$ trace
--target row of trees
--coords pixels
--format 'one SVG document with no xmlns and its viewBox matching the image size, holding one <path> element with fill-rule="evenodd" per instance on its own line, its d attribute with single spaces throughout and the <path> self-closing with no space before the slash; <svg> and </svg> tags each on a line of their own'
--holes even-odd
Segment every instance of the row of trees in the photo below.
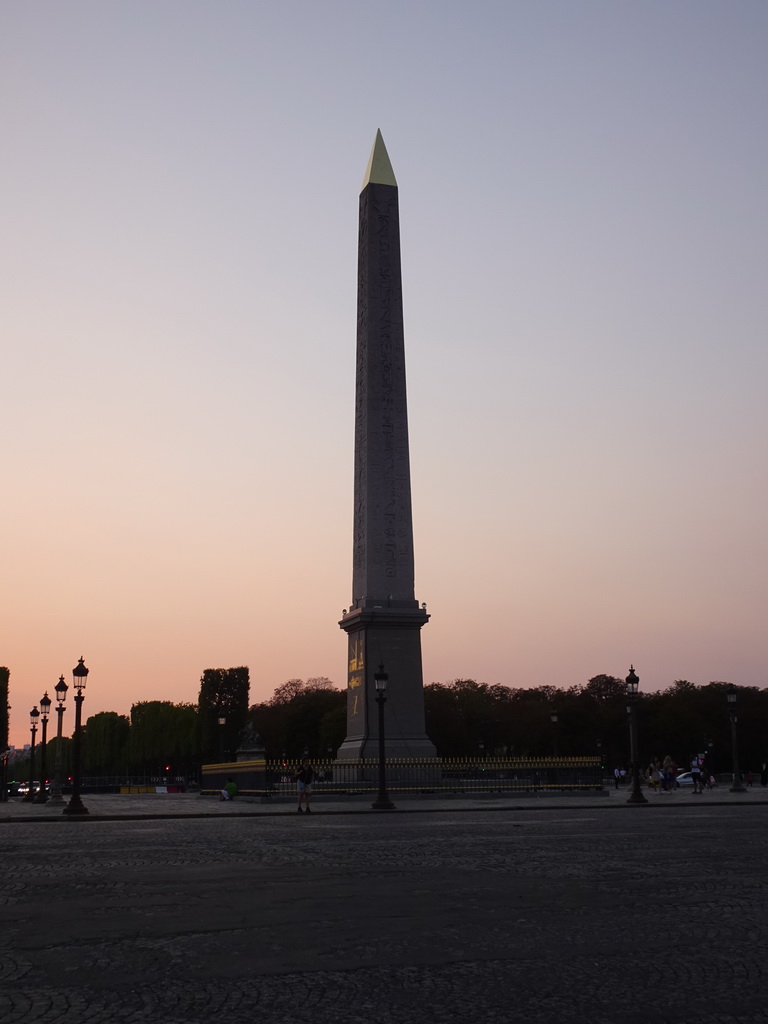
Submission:
<svg viewBox="0 0 768 1024">
<path fill-rule="evenodd" d="M 426 730 L 441 757 L 596 755 L 609 767 L 625 765 L 629 762 L 626 686 L 622 679 L 601 673 L 584 684 L 564 689 L 548 686 L 525 689 L 465 680 L 427 685 L 424 690 Z M 716 681 L 702 687 L 680 679 L 661 692 L 640 694 L 638 710 L 641 757 L 645 761 L 670 754 L 683 765 L 696 753 L 705 753 L 718 772 L 730 768 L 731 742 L 726 693 L 730 684 Z M 327 678 L 307 680 L 290 680 L 277 689 L 270 701 L 252 706 L 248 715 L 262 736 L 269 756 L 297 758 L 306 750 L 315 758 L 333 757 L 346 736 L 346 693 L 335 689 Z M 768 757 L 768 689 L 737 686 L 740 752 L 743 765 L 757 769 Z"/>
<path fill-rule="evenodd" d="M 205 671 L 197 705 L 159 701 L 140 702 L 131 707 L 130 717 L 107 711 L 88 717 L 83 736 L 83 768 L 85 775 L 154 774 L 171 770 L 173 774 L 196 775 L 201 764 L 233 757 L 243 728 L 249 720 L 262 737 L 269 758 L 299 758 L 306 752 L 314 759 L 332 758 L 344 740 L 346 728 L 346 691 L 336 689 L 328 678 L 292 679 L 277 687 L 271 699 L 248 707 L 248 668 Z M 600 674 L 584 684 L 562 689 L 550 686 L 523 689 L 480 683 L 470 679 L 427 685 L 424 691 L 427 732 L 441 757 L 600 755 L 608 768 L 628 763 L 626 696 L 624 680 Z M 717 772 L 730 768 L 731 744 L 725 681 L 699 686 L 680 679 L 661 692 L 640 694 L 638 710 L 641 758 L 645 762 L 670 754 L 682 765 L 695 753 L 704 753 Z M 768 689 L 737 687 L 741 766 L 757 771 L 768 758 Z M 65 771 L 69 766 L 71 739 L 62 740 Z M 49 742 L 49 769 L 53 764 L 55 740 Z M 23 778 L 23 765 L 16 765 L 13 773 Z"/>
<path fill-rule="evenodd" d="M 629 763 L 626 687 L 624 681 L 609 675 L 597 675 L 586 684 L 563 689 L 547 686 L 519 690 L 461 679 L 447 685 L 434 683 L 424 689 L 427 732 L 443 757 L 473 754 L 522 756 L 599 754 L 609 768 Z M 696 753 L 706 753 L 718 772 L 730 767 L 731 744 L 726 682 L 713 682 L 701 687 L 681 679 L 663 691 L 640 694 L 638 706 L 639 746 L 643 762 L 670 754 L 683 765 Z M 757 769 L 768 757 L 768 689 L 736 687 L 740 759 L 743 765 Z"/>
<path fill-rule="evenodd" d="M 102 712 L 88 717 L 82 732 L 82 771 L 84 775 L 148 775 L 165 774 L 197 776 L 202 762 L 219 760 L 220 756 L 232 756 L 237 745 L 237 738 L 245 725 L 248 714 L 249 673 L 247 666 L 228 669 L 209 669 L 202 674 L 198 704 L 163 701 L 147 701 L 134 704 L 128 716 L 112 712 Z M 65 775 L 72 774 L 72 738 L 61 738 L 62 769 Z M 11 774 L 20 780 L 28 777 L 29 757 L 14 762 Z M 57 742 L 55 738 L 47 742 L 47 774 L 53 773 Z"/>
<path fill-rule="evenodd" d="M 175 774 L 197 775 L 200 762 L 198 708 L 193 704 L 176 704 L 166 701 L 149 701 L 132 705 L 130 717 L 114 712 L 101 712 L 89 717 L 82 731 L 81 769 L 84 775 L 144 775 L 165 774 L 167 768 Z M 72 775 L 72 737 L 61 737 L 62 772 L 65 776 Z M 19 780 L 27 779 L 29 770 L 29 755 L 16 759 L 11 768 L 11 776 Z M 47 775 L 53 775 L 58 740 L 54 737 L 47 742 Z M 40 744 L 36 749 L 37 775 L 40 767 Z"/>
</svg>

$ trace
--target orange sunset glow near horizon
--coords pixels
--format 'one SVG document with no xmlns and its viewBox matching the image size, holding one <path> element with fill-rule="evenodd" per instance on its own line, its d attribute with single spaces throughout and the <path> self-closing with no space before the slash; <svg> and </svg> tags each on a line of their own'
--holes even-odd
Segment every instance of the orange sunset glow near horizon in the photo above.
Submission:
<svg viewBox="0 0 768 1024">
<path fill-rule="evenodd" d="M 766 687 L 767 320 L 765 304 L 768 152 L 764 121 L 768 8 L 755 4 L 568 4 L 391 4 L 386 44 L 370 62 L 380 19 L 373 4 L 300 5 L 301 13 L 242 2 L 25 3 L 11 0 L 0 13 L 4 222 L 2 261 L 3 468 L 0 663 L 10 668 L 10 743 L 29 742 L 28 712 L 83 656 L 89 671 L 84 717 L 146 700 L 196 701 L 204 669 L 248 665 L 254 704 L 287 679 L 323 676 L 345 686 L 346 638 L 337 623 L 351 599 L 357 199 L 373 138 L 380 127 L 399 184 L 417 596 L 432 616 L 421 634 L 425 683 L 465 678 L 515 687 L 580 685 L 601 672 L 624 677 L 633 663 L 645 691 L 682 679 Z"/>
</svg>

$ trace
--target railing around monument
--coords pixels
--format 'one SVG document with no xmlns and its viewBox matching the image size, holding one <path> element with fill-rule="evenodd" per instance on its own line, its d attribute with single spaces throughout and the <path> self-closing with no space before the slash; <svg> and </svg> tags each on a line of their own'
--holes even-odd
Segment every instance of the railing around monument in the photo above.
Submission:
<svg viewBox="0 0 768 1024">
<path fill-rule="evenodd" d="M 387 759 L 387 788 L 392 793 L 437 794 L 534 792 L 560 791 L 583 792 L 602 789 L 602 770 L 600 761 L 593 757 L 564 757 L 560 758 L 542 758 L 402 759 Z M 374 759 L 343 761 L 311 761 L 314 770 L 313 793 L 318 796 L 325 794 L 337 796 L 374 793 L 378 791 L 378 761 Z M 299 761 L 268 761 L 266 765 L 266 791 L 274 797 L 295 795 Z"/>
<path fill-rule="evenodd" d="M 199 787 L 196 781 L 184 775 L 172 775 L 160 773 L 142 775 L 84 776 L 81 780 L 81 793 L 127 794 L 163 792 L 173 793 L 178 792 L 196 791 Z M 67 794 L 71 792 L 71 779 L 67 778 L 62 783 L 62 793 Z"/>
</svg>

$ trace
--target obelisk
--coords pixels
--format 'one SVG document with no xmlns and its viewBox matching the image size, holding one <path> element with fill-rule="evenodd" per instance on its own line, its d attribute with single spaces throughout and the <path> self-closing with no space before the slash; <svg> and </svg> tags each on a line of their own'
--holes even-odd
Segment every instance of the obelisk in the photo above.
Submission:
<svg viewBox="0 0 768 1024">
<path fill-rule="evenodd" d="M 435 749 L 425 732 L 420 630 L 429 619 L 425 604 L 420 607 L 414 595 L 414 564 L 400 252 L 398 187 L 381 134 L 377 133 L 360 195 L 359 216 L 357 337 L 354 492 L 353 597 L 339 624 L 348 635 L 347 735 L 337 757 L 348 759 L 378 756 L 378 710 L 373 676 L 382 664 L 388 676 L 384 731 L 387 757 L 434 758 Z"/>
</svg>

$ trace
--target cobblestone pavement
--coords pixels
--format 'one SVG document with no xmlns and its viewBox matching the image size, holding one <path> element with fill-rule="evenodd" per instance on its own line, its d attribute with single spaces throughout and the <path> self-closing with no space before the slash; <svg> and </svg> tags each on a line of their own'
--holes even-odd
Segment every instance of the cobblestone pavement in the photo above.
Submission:
<svg viewBox="0 0 768 1024">
<path fill-rule="evenodd" d="M 617 814 L 582 805 L 536 810 L 440 811 L 430 814 L 227 817 L 68 822 L 59 827 L 18 820 L 1 829 L 0 1021 L 4 1024 L 107 1024 L 387 1024 L 524 1022 L 530 1024 L 754 1024 L 768 1022 L 768 805 L 679 804 L 671 814 L 635 808 Z"/>
</svg>

